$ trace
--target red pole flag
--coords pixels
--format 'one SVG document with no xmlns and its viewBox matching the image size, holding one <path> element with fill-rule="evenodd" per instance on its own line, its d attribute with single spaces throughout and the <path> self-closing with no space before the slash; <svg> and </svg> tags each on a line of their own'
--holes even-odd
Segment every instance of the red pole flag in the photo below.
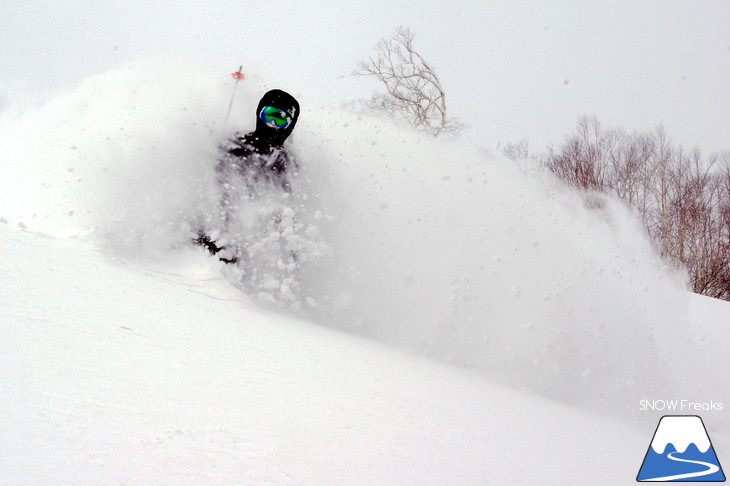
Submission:
<svg viewBox="0 0 730 486">
<path fill-rule="evenodd" d="M 245 79 L 245 75 L 242 71 L 242 64 L 237 71 L 231 74 L 235 81 L 233 90 L 228 108 L 223 126 L 223 130 L 227 125 L 231 110 L 234 100 L 236 88 L 238 86 L 238 82 Z"/>
</svg>

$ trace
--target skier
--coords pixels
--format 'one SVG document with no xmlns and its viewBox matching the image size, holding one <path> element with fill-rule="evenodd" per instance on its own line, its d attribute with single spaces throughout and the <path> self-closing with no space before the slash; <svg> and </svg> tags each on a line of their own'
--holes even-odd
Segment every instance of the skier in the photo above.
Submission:
<svg viewBox="0 0 730 486">
<path fill-rule="evenodd" d="M 226 230 L 232 214 L 238 206 L 241 197 L 252 198 L 260 197 L 263 192 L 274 190 L 290 194 L 292 190 L 289 178 L 290 174 L 296 172 L 298 165 L 295 159 L 283 144 L 292 132 L 298 119 L 300 109 L 298 101 L 285 91 L 274 89 L 264 94 L 260 101 L 256 110 L 257 117 L 255 130 L 244 135 L 237 132 L 220 147 L 221 154 L 216 169 L 218 180 L 222 193 L 220 204 L 220 220 L 223 232 Z M 214 256 L 225 249 L 225 243 L 216 242 L 222 231 L 215 231 L 210 234 L 200 230 L 195 243 L 204 247 Z M 236 263 L 239 256 L 235 250 L 232 255 L 228 251 L 219 255 L 220 260 L 229 263 Z"/>
</svg>

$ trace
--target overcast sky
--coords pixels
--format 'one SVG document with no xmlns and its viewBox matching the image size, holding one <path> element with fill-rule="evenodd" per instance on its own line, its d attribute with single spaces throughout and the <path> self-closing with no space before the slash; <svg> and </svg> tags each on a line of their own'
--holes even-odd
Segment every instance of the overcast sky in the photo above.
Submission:
<svg viewBox="0 0 730 486">
<path fill-rule="evenodd" d="M 345 101 L 366 96 L 377 86 L 370 81 L 348 77 L 357 62 L 372 54 L 374 44 L 400 24 L 416 32 L 415 46 L 435 66 L 447 90 L 450 111 L 470 125 L 466 138 L 489 148 L 527 138 L 535 150 L 562 140 L 581 114 L 595 114 L 605 125 L 647 130 L 662 122 L 672 138 L 688 147 L 697 145 L 706 152 L 730 149 L 730 2 L 673 0 L 653 1 L 488 1 L 484 0 L 343 2 L 331 0 L 308 1 L 162 0 L 135 0 L 100 2 L 93 0 L 35 0 L 31 2 L 0 0 L 4 17 L 0 37 L 3 60 L 0 71 L 0 104 L 17 106 L 46 100 L 61 91 L 71 89 L 86 77 L 139 58 L 174 52 L 201 59 L 229 60 L 233 69 L 249 56 L 269 63 L 258 67 L 263 78 L 284 79 L 297 86 L 281 86 L 307 100 L 328 99 Z"/>
</svg>

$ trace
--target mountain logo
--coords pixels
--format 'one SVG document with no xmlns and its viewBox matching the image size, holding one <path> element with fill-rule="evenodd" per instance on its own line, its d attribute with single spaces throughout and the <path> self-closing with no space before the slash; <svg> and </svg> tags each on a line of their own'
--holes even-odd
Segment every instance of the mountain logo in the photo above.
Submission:
<svg viewBox="0 0 730 486">
<path fill-rule="evenodd" d="M 702 420 L 699 416 L 668 416 L 661 417 L 636 479 L 640 482 L 698 481 L 715 482 L 724 482 L 726 479 Z"/>
</svg>

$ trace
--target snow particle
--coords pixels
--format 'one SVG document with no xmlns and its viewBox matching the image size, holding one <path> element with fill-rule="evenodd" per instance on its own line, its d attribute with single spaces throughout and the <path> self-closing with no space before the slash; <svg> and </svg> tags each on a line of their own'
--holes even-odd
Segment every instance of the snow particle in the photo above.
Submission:
<svg viewBox="0 0 730 486">
<path fill-rule="evenodd" d="M 567 78 L 565 79 L 564 79 L 562 83 L 564 86 L 568 86 L 570 82 Z"/>
</svg>

